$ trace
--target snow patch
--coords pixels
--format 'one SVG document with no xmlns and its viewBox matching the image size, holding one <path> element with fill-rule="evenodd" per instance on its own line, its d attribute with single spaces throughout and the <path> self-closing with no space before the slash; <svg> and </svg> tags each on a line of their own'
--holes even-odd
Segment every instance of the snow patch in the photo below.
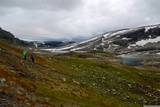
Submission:
<svg viewBox="0 0 160 107">
<path fill-rule="evenodd" d="M 97 50 L 97 48 L 94 48 L 94 50 Z"/>
<path fill-rule="evenodd" d="M 86 46 L 82 46 L 84 47 L 75 48 L 70 50 L 71 51 L 75 51 L 80 50 L 86 48 Z"/>
<path fill-rule="evenodd" d="M 102 38 L 102 41 L 103 43 L 106 42 L 104 38 Z"/>
<path fill-rule="evenodd" d="M 102 43 L 99 45 L 103 46 L 106 44 Z"/>
<path fill-rule="evenodd" d="M 115 36 L 118 38 L 121 36 L 119 35 Z"/>
<path fill-rule="evenodd" d="M 152 29 L 157 27 L 159 26 L 153 26 L 151 27 L 147 27 L 145 28 L 145 32 L 146 32 L 150 29 Z"/>
<path fill-rule="evenodd" d="M 108 44 L 110 44 L 114 41 L 108 41 Z"/>
<path fill-rule="evenodd" d="M 35 42 L 32 43 L 34 44 L 37 49 L 38 45 L 36 42 Z"/>
<path fill-rule="evenodd" d="M 122 38 L 122 40 L 130 40 L 130 38 L 124 38 L 126 37 Z"/>
<path fill-rule="evenodd" d="M 120 37 L 121 34 L 131 31 L 135 30 L 137 29 L 127 29 L 118 31 L 115 32 L 111 32 L 104 35 L 104 38 L 109 38 L 117 35 L 117 37 Z"/>
<path fill-rule="evenodd" d="M 64 47 L 56 50 L 60 51 L 69 49 L 75 47 L 77 45 L 70 45 L 72 46 Z"/>
<path fill-rule="evenodd" d="M 136 44 L 132 44 L 129 46 L 134 46 L 132 47 L 138 46 Z"/>
<path fill-rule="evenodd" d="M 160 35 L 159 37 L 152 39 L 143 40 L 136 42 L 136 45 L 141 46 L 143 46 L 147 44 L 148 43 L 155 43 L 160 41 Z"/>
<path fill-rule="evenodd" d="M 112 46 L 117 47 L 118 47 L 120 46 L 116 44 L 112 44 Z"/>
<path fill-rule="evenodd" d="M 102 36 L 105 38 L 110 37 L 108 36 L 112 34 L 113 33 L 108 33 Z"/>
<path fill-rule="evenodd" d="M 160 55 L 160 53 L 155 53 L 159 55 Z"/>
<path fill-rule="evenodd" d="M 81 44 L 93 41 L 97 39 L 101 38 L 101 36 L 97 36 L 97 37 L 92 38 L 85 41 L 80 42 L 77 44 Z"/>
</svg>

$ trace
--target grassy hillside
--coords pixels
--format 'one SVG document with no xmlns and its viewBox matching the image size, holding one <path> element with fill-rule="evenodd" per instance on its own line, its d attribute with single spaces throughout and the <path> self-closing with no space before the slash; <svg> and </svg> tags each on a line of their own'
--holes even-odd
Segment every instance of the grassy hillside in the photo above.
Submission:
<svg viewBox="0 0 160 107">
<path fill-rule="evenodd" d="M 32 107 L 36 106 L 43 107 L 57 107 L 61 106 L 68 107 L 136 107 L 141 107 L 144 105 L 160 105 L 160 68 L 157 66 L 150 66 L 152 65 L 137 67 L 132 67 L 124 65 L 121 65 L 116 62 L 117 57 L 110 53 L 103 52 L 81 53 L 71 52 L 66 54 L 54 55 L 54 53 L 44 52 L 35 53 L 35 62 L 33 62 L 29 59 L 29 55 L 33 52 L 29 51 L 28 52 L 27 60 L 24 60 L 22 54 L 23 50 L 14 46 L 12 46 L 6 43 L 0 42 L 0 106 L 17 107 Z"/>
</svg>

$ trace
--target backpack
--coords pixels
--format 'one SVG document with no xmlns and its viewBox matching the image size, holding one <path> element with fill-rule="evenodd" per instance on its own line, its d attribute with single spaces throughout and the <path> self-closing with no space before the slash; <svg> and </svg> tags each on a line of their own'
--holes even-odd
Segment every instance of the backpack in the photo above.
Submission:
<svg viewBox="0 0 160 107">
<path fill-rule="evenodd" d="M 27 54 L 27 52 L 25 50 L 23 53 L 23 56 L 26 56 Z"/>
<path fill-rule="evenodd" d="M 33 59 L 34 58 L 34 54 L 31 54 L 30 58 Z"/>
</svg>

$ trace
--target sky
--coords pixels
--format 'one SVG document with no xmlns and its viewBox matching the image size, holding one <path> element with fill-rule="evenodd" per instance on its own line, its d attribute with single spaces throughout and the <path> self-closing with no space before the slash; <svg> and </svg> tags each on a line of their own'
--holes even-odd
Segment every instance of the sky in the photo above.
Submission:
<svg viewBox="0 0 160 107">
<path fill-rule="evenodd" d="M 68 41 L 77 40 L 84 40 L 98 35 L 107 32 L 127 28 L 131 28 L 148 25 L 160 24 L 160 0 L 0 0 L 0 27 L 5 30 L 11 32 L 14 36 L 23 40 L 33 41 L 60 40 Z"/>
</svg>

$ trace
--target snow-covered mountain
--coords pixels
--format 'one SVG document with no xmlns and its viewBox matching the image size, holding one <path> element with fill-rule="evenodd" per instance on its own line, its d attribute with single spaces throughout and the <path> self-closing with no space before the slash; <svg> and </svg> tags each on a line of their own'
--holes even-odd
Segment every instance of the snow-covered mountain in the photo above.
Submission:
<svg viewBox="0 0 160 107">
<path fill-rule="evenodd" d="M 63 51 L 85 51 L 100 50 L 113 52 L 122 53 L 126 53 L 138 51 L 147 51 L 160 50 L 160 24 L 156 25 L 153 25 L 141 27 L 136 28 L 124 29 L 119 30 L 115 31 L 108 32 L 97 36 L 81 42 L 70 44 L 72 45 L 69 45 L 54 49 L 52 50 Z"/>
<path fill-rule="evenodd" d="M 66 42 L 68 41 L 64 42 L 60 41 L 34 41 L 32 42 L 27 42 L 29 47 L 38 48 L 46 48 L 44 49 L 50 48 L 54 48 L 68 45 L 76 42 L 72 41 Z"/>
</svg>

